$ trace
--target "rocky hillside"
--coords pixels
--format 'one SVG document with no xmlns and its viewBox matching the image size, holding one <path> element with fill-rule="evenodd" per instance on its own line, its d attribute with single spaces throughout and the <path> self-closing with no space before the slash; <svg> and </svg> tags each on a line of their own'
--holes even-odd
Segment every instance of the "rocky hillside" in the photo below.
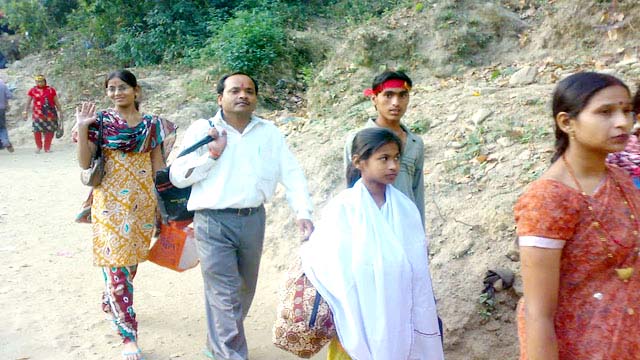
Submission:
<svg viewBox="0 0 640 360">
<path fill-rule="evenodd" d="M 640 76 L 636 30 L 640 27 L 640 10 L 633 0 L 619 0 L 614 8 L 609 1 L 418 1 L 414 7 L 399 9 L 355 29 L 333 29 L 325 23 L 310 24 L 309 30 L 296 35 L 303 41 L 313 42 L 326 59 L 314 70 L 307 88 L 292 85 L 289 91 L 279 91 L 275 85 L 265 93 L 276 95 L 289 110 L 259 110 L 260 114 L 280 124 L 306 172 L 317 208 L 343 187 L 341 151 L 346 133 L 359 127 L 375 110 L 361 94 L 374 75 L 386 66 L 407 69 L 415 84 L 405 122 L 423 137 L 425 145 L 425 171 L 427 230 L 431 240 L 431 268 L 440 312 L 445 324 L 447 359 L 514 359 L 518 352 L 514 310 L 521 291 L 512 207 L 519 193 L 548 166 L 553 141 L 549 106 L 550 94 L 557 80 L 580 69 L 605 71 L 618 75 L 634 88 Z M 182 71 L 159 68 L 136 68 L 145 92 L 144 110 L 161 114 L 185 128 L 192 119 L 212 112 L 215 107 L 212 94 L 213 81 L 205 69 Z M 105 71 L 67 68 L 49 76 L 49 82 L 59 90 L 69 120 L 72 116 L 72 107 L 84 98 L 105 102 L 100 83 Z M 298 239 L 282 193 L 269 205 L 269 233 L 264 252 L 268 255 L 294 254 L 297 245 L 283 246 L 282 238 Z M 30 75 L 37 71 L 46 71 L 60 59 L 42 54 L 12 64 L 3 74 L 20 95 L 31 85 Z M 509 269 L 516 274 L 515 288 L 497 293 L 494 303 L 480 297 L 484 275 L 488 269 Z M 9 114 L 10 133 L 17 146 L 30 145 L 30 127 L 18 119 L 24 99 L 18 99 Z M 289 264 L 276 264 L 283 271 Z"/>
</svg>

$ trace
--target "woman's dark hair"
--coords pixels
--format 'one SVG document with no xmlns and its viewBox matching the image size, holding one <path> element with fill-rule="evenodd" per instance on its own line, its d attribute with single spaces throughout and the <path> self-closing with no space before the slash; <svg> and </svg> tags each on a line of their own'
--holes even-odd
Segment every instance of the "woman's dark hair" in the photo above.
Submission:
<svg viewBox="0 0 640 360">
<path fill-rule="evenodd" d="M 107 76 L 104 84 L 106 89 L 108 86 L 108 82 L 113 79 L 117 78 L 121 80 L 133 88 L 135 88 L 138 86 L 137 81 L 135 75 L 126 69 L 118 70 L 109 73 Z M 136 99 L 134 103 L 136 110 L 140 110 L 139 109 L 140 102 Z"/>
<path fill-rule="evenodd" d="M 402 143 L 400 138 L 390 130 L 383 128 L 375 127 L 377 128 L 367 128 L 358 132 L 353 139 L 351 146 L 351 156 L 357 156 L 359 160 L 367 160 L 381 147 L 389 143 L 396 143 L 400 152 L 402 152 Z M 347 187 L 351 189 L 354 185 L 361 176 L 360 172 L 353 164 L 352 159 L 347 159 L 349 160 L 346 172 L 346 179 Z"/>
<path fill-rule="evenodd" d="M 236 72 L 229 74 L 225 75 L 218 81 L 216 89 L 218 95 L 222 95 L 224 91 L 225 87 L 225 83 L 226 79 L 232 76 L 237 75 L 243 75 L 249 77 L 253 83 L 255 88 L 255 92 L 257 96 L 258 94 L 258 84 L 256 80 L 250 75 L 243 72 Z"/>
<path fill-rule="evenodd" d="M 640 85 L 639 85 L 633 98 L 632 104 L 633 106 L 633 112 L 634 112 L 636 116 L 640 115 Z"/>
<path fill-rule="evenodd" d="M 553 94 L 552 111 L 555 129 L 555 147 L 556 151 L 552 159 L 552 163 L 562 156 L 568 147 L 569 143 L 569 138 L 568 134 L 561 130 L 556 122 L 556 118 L 559 113 L 564 112 L 568 114 L 570 118 L 575 118 L 588 104 L 591 98 L 598 92 L 608 87 L 615 86 L 622 86 L 630 93 L 629 89 L 625 83 L 616 77 L 606 74 L 594 72 L 581 72 L 572 75 L 564 79 L 557 84 Z"/>
<path fill-rule="evenodd" d="M 412 88 L 412 80 L 402 71 L 395 71 L 387 70 L 382 73 L 376 76 L 373 81 L 371 89 L 374 89 L 388 80 L 392 80 L 396 79 L 405 81 Z"/>
</svg>

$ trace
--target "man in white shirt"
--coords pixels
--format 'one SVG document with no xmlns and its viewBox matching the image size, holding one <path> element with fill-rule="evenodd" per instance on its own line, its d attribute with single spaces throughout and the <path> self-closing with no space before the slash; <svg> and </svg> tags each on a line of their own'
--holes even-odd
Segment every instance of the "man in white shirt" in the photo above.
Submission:
<svg viewBox="0 0 640 360">
<path fill-rule="evenodd" d="M 234 73 L 221 78 L 217 86 L 219 111 L 213 118 L 196 120 L 187 130 L 182 141 L 183 149 L 210 134 L 215 140 L 188 155 L 176 159 L 171 165 L 170 180 L 177 187 L 193 186 L 187 208 L 195 211 L 194 224 L 205 289 L 205 300 L 208 328 L 207 355 L 218 360 L 244 360 L 248 358 L 248 351 L 243 325 L 254 295 L 262 249 L 265 226 L 265 212 L 263 204 L 273 196 L 278 182 L 285 186 L 287 199 L 297 218 L 297 223 L 305 239 L 314 231 L 311 219 L 312 206 L 303 172 L 287 145 L 283 135 L 275 125 L 254 115 L 257 102 L 258 86 L 254 79 L 243 73 Z"/>
</svg>

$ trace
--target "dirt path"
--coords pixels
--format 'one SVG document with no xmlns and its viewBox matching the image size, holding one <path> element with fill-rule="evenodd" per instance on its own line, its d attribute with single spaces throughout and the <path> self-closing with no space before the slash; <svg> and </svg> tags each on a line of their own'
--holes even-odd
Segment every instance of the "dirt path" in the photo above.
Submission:
<svg viewBox="0 0 640 360">
<path fill-rule="evenodd" d="M 102 282 L 98 269 L 91 264 L 90 225 L 73 223 L 73 218 L 88 189 L 80 184 L 74 146 L 69 144 L 54 144 L 52 154 L 35 154 L 30 143 L 16 149 L 15 153 L 0 152 L 0 270 L 5 277 L 0 286 L 0 307 L 3 311 L 4 324 L 0 329 L 0 358 L 9 360 L 70 359 L 96 360 L 121 359 L 120 341 L 99 308 Z M 140 344 L 147 360 L 172 359 L 206 359 L 201 354 L 206 338 L 201 277 L 199 267 L 183 273 L 172 272 L 148 262 L 140 266 L 135 282 Z M 280 261 L 264 256 L 257 292 L 250 314 L 245 323 L 251 358 L 267 360 L 296 359 L 271 345 L 271 326 L 274 320 L 278 286 L 282 276 L 276 264 Z M 313 359 L 326 358 L 324 352 Z"/>
</svg>

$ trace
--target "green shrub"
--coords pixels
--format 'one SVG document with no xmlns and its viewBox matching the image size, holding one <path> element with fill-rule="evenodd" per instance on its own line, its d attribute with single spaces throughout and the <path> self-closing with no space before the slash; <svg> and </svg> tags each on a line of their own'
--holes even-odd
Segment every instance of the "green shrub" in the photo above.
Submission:
<svg viewBox="0 0 640 360">
<path fill-rule="evenodd" d="M 414 1 L 400 0 L 334 0 L 325 2 L 325 8 L 324 12 L 327 16 L 336 20 L 343 20 L 349 23 L 359 23 L 364 22 L 373 18 L 378 17 L 395 8 L 412 6 Z"/>
<path fill-rule="evenodd" d="M 209 20 L 217 14 L 215 8 L 210 8 L 206 0 L 153 1 L 149 0 L 133 2 L 125 0 L 107 1 L 111 3 L 110 7 L 105 0 L 94 0 L 83 4 L 74 16 L 74 24 L 91 46 L 106 48 L 125 66 L 157 64 L 163 62 L 172 62 L 190 55 L 193 48 L 201 48 L 211 32 L 208 26 Z"/>
<path fill-rule="evenodd" d="M 61 26 L 65 26 L 67 23 L 68 15 L 78 8 L 79 5 L 77 0 L 41 0 L 41 3 L 44 8 L 46 8 L 51 18 L 56 25 Z"/>
<path fill-rule="evenodd" d="M 472 56 L 477 54 L 487 46 L 493 37 L 491 34 L 485 33 L 476 28 L 471 28 L 461 31 L 454 39 L 456 46 L 455 55 L 469 65 L 473 64 Z"/>
<path fill-rule="evenodd" d="M 211 40 L 202 53 L 203 58 L 211 57 L 219 62 L 225 70 L 245 72 L 251 74 L 259 74 L 265 72 L 274 65 L 277 59 L 285 55 L 286 34 L 279 17 L 269 11 L 251 12 L 242 10 L 236 13 L 235 17 L 224 24 L 216 36 Z"/>
<path fill-rule="evenodd" d="M 24 37 L 22 44 L 26 46 L 27 50 L 31 50 L 41 47 L 50 48 L 54 47 L 57 40 L 55 35 L 57 27 L 41 2 L 37 0 L 6 0 L 0 1 L 0 5 L 6 16 L 9 27 L 22 34 Z"/>
<path fill-rule="evenodd" d="M 84 0 L 80 4 L 77 10 L 69 18 L 69 27 L 77 31 L 78 34 L 87 47 L 94 47 L 105 48 L 113 43 L 118 35 L 123 31 L 129 30 L 144 17 L 149 7 L 149 1 L 109 0 Z"/>
</svg>

